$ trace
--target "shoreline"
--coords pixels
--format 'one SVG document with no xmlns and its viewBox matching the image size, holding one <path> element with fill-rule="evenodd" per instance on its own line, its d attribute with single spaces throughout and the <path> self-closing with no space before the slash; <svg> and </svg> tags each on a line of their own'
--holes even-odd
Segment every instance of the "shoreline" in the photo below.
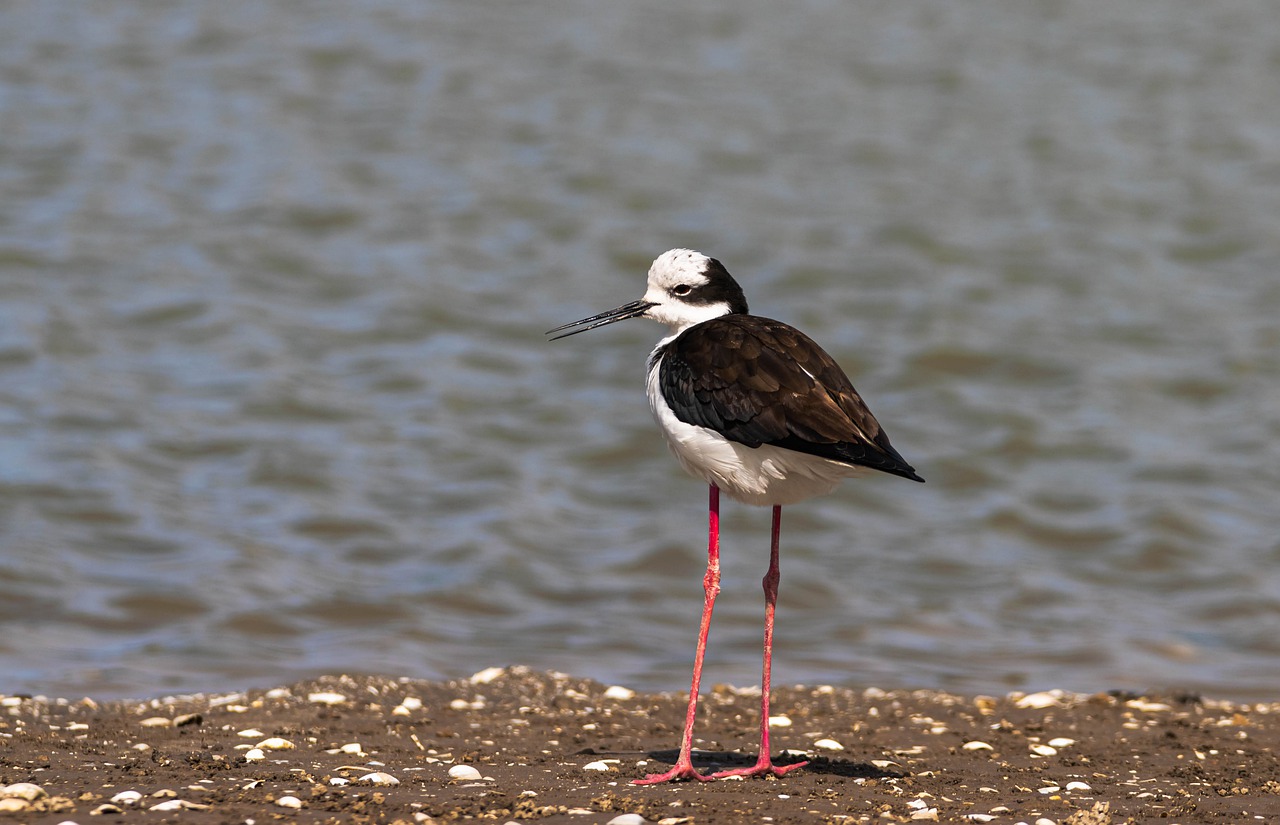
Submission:
<svg viewBox="0 0 1280 825">
<path fill-rule="evenodd" d="M 434 682 L 371 676 L 330 676 L 274 689 L 129 702 L 2 697 L 0 705 L 0 822 L 349 822 L 424 823 L 465 820 L 592 824 L 662 822 L 672 825 L 754 822 L 850 823 L 939 821 L 1090 825 L 1131 822 L 1200 823 L 1280 820 L 1280 703 L 1242 704 L 1190 696 L 1042 693 L 965 697 L 944 692 L 788 686 L 774 689 L 774 714 L 786 718 L 771 728 L 775 758 L 809 758 L 809 766 L 781 777 L 637 787 L 628 782 L 674 763 L 686 698 L 684 693 L 649 693 L 518 667 L 486 669 L 468 679 Z M 695 733 L 695 766 L 739 767 L 755 761 L 759 691 L 717 685 L 704 692 Z"/>
</svg>

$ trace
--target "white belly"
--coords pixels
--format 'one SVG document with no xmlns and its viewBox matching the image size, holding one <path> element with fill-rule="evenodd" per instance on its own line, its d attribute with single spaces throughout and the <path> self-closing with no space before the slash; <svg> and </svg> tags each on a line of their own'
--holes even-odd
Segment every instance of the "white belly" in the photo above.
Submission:
<svg viewBox="0 0 1280 825">
<path fill-rule="evenodd" d="M 765 506 L 790 504 L 812 497 L 829 493 L 843 480 L 865 474 L 867 469 L 768 445 L 753 448 L 727 439 L 713 430 L 680 421 L 663 398 L 658 383 L 658 368 L 656 364 L 647 375 L 647 394 L 651 410 L 666 439 L 668 446 L 687 472 L 719 488 L 732 498 L 748 504 Z"/>
</svg>

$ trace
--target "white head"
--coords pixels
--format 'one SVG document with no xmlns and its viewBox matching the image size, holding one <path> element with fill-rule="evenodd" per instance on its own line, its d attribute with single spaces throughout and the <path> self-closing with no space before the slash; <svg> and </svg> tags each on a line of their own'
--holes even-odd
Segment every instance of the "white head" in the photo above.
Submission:
<svg viewBox="0 0 1280 825">
<path fill-rule="evenodd" d="M 719 261 L 691 249 L 672 249 L 659 256 L 649 269 L 647 291 L 642 299 L 603 313 L 552 329 L 551 333 L 575 327 L 581 327 L 555 337 L 564 337 L 629 318 L 644 317 L 666 324 L 675 335 L 696 324 L 728 314 L 749 312 L 742 289 Z"/>
</svg>

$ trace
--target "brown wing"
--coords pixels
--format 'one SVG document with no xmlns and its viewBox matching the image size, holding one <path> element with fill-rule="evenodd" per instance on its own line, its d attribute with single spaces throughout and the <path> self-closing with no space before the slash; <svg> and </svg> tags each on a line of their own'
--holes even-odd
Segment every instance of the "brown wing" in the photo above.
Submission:
<svg viewBox="0 0 1280 825">
<path fill-rule="evenodd" d="M 659 379 L 663 395 L 680 421 L 713 429 L 733 441 L 752 447 L 768 444 L 854 465 L 865 466 L 914 480 L 923 481 L 896 450 L 843 371 L 830 356 L 804 333 L 780 321 L 744 314 L 731 314 L 699 324 L 685 331 L 664 348 Z"/>
</svg>

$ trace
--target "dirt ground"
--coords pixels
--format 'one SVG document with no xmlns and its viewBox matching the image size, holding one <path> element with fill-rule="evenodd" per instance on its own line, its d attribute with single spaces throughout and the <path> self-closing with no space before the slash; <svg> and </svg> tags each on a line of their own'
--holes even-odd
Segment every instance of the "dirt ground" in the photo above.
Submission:
<svg viewBox="0 0 1280 825">
<path fill-rule="evenodd" d="M 686 702 L 682 694 L 640 694 L 586 680 L 514 667 L 484 671 L 467 680 L 429 683 L 378 677 L 331 677 L 271 690 L 118 703 L 21 697 L 0 700 L 0 823 L 441 823 L 467 820 L 538 823 L 709 825 L 719 823 L 983 822 L 1070 825 L 1137 823 L 1280 822 L 1280 705 L 1238 705 L 1191 696 L 1074 695 L 1056 692 L 992 697 L 820 686 L 777 689 L 774 698 L 773 750 L 807 754 L 811 764 L 784 777 L 638 787 L 628 782 L 673 764 Z M 695 765 L 745 766 L 755 760 L 759 692 L 718 686 L 704 696 L 698 720 Z"/>
</svg>

